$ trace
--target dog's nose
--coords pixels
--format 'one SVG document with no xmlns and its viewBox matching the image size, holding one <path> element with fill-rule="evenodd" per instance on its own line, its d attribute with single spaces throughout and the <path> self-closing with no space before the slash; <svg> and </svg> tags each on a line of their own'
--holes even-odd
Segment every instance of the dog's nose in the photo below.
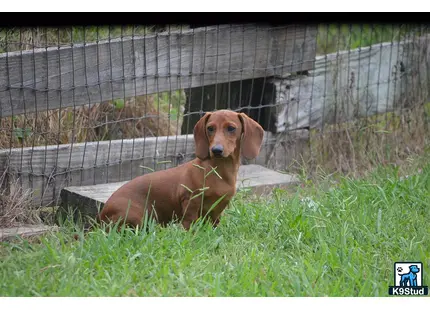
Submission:
<svg viewBox="0 0 430 310">
<path fill-rule="evenodd" d="M 223 146 L 221 145 L 216 145 L 212 147 L 211 151 L 212 151 L 214 155 L 218 155 L 216 156 L 222 155 L 223 151 Z"/>
</svg>

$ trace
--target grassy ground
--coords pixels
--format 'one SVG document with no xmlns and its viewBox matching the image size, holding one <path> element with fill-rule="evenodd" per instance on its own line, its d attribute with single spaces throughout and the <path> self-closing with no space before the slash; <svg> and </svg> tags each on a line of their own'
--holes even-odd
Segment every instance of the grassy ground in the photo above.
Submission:
<svg viewBox="0 0 430 310">
<path fill-rule="evenodd" d="M 0 279 L 0 295 L 6 296 L 258 296 L 386 296 L 393 279 L 393 263 L 397 261 L 421 261 L 424 265 L 424 284 L 430 284 L 430 245 L 428 241 L 430 216 L 430 161 L 428 156 L 415 161 L 409 172 L 415 174 L 406 178 L 399 178 L 400 168 L 379 168 L 364 179 L 343 179 L 328 190 L 321 184 L 315 185 L 309 184 L 289 193 L 278 189 L 268 198 L 252 197 L 246 193 L 238 194 L 216 230 L 201 226 L 198 232 L 186 232 L 174 224 L 168 228 L 150 227 L 149 233 L 128 231 L 106 234 L 99 230 L 92 232 L 82 241 L 71 242 L 71 233 L 57 233 L 44 237 L 38 242 L 20 241 L 0 244 Z"/>
</svg>

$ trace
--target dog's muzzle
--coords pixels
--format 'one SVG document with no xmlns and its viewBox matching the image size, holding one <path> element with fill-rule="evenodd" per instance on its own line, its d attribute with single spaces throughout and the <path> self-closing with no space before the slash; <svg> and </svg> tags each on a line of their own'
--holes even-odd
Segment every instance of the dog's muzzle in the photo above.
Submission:
<svg viewBox="0 0 430 310">
<path fill-rule="evenodd" d="M 223 153 L 224 150 L 222 145 L 216 145 L 212 147 L 211 150 L 215 157 L 222 157 Z"/>
</svg>

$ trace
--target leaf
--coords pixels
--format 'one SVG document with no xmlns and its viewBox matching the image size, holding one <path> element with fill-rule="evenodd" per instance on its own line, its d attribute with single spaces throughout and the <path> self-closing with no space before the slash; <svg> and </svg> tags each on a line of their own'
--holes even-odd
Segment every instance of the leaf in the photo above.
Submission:
<svg viewBox="0 0 430 310">
<path fill-rule="evenodd" d="M 162 161 L 156 162 L 157 166 L 159 164 L 161 164 L 171 163 L 171 161 L 167 160 L 166 161 Z"/>
<path fill-rule="evenodd" d="M 23 139 L 23 129 L 21 128 L 14 128 L 13 133 L 14 136 L 19 139 Z"/>
<path fill-rule="evenodd" d="M 199 165 L 195 164 L 192 165 L 196 167 L 197 167 L 203 170 L 205 170 L 205 168 Z"/>
<path fill-rule="evenodd" d="M 141 254 L 143 253 L 138 252 L 135 254 L 131 257 L 130 256 L 129 262 L 132 262 L 133 261 L 143 255 Z"/>
<path fill-rule="evenodd" d="M 125 105 L 125 104 L 123 99 L 116 99 L 118 100 L 114 100 L 113 103 L 113 104 L 117 110 L 123 109 Z"/>
<path fill-rule="evenodd" d="M 30 136 L 32 133 L 32 132 L 31 128 L 27 127 L 25 128 L 14 128 L 13 130 L 13 134 L 16 138 L 21 139 L 23 139 Z"/>
<path fill-rule="evenodd" d="M 154 172 L 154 169 L 151 168 L 146 166 L 140 166 L 140 168 L 147 169 L 151 171 L 152 172 Z"/>
<path fill-rule="evenodd" d="M 210 175 L 211 173 L 215 173 L 221 180 L 223 178 L 218 174 L 217 170 L 216 172 L 217 167 L 213 168 L 211 165 L 211 169 L 212 169 L 206 176 L 206 177 Z"/>
<path fill-rule="evenodd" d="M 211 207 L 207 213 L 208 214 L 224 199 L 227 194 L 225 194 L 218 199 L 218 200 L 213 203 Z"/>
<path fill-rule="evenodd" d="M 179 184 L 186 189 L 191 193 L 193 193 L 193 191 L 185 185 L 183 184 Z"/>
<path fill-rule="evenodd" d="M 191 197 L 190 200 L 194 200 L 193 199 L 198 197 L 204 194 L 204 191 L 201 191 L 201 192 Z"/>
</svg>

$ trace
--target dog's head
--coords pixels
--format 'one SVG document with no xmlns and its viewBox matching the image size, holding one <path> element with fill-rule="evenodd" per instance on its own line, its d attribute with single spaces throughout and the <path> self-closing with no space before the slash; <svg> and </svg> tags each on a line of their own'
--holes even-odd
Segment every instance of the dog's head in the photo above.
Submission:
<svg viewBox="0 0 430 310">
<path fill-rule="evenodd" d="M 194 128 L 194 136 L 196 148 L 196 156 L 203 160 L 209 158 L 226 158 L 240 155 L 239 149 L 246 159 L 253 159 L 257 157 L 259 153 L 263 138 L 264 130 L 257 122 L 243 113 L 239 113 L 228 110 L 218 110 L 220 111 L 206 113 L 197 123 Z"/>
<path fill-rule="evenodd" d="M 418 273 L 420 270 L 417 265 L 410 265 L 409 268 L 412 273 Z"/>
</svg>

